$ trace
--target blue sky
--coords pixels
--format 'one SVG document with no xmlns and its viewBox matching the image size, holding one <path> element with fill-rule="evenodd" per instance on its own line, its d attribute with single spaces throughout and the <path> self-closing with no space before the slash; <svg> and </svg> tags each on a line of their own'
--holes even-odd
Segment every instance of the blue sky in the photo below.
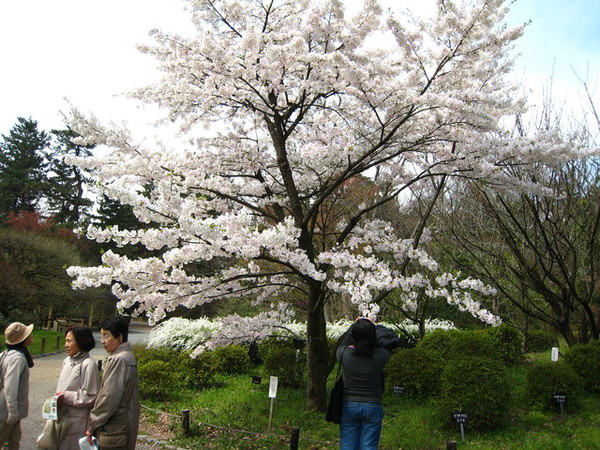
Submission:
<svg viewBox="0 0 600 450">
<path fill-rule="evenodd" d="M 148 30 L 155 27 L 169 31 L 190 30 L 191 26 L 183 9 L 184 2 L 177 0 L 1 0 L 0 5 L 0 56 L 2 63 L 0 74 L 0 134 L 7 134 L 18 116 L 31 117 L 39 122 L 41 129 L 59 128 L 63 125 L 58 111 L 69 109 L 65 97 L 85 112 L 94 112 L 100 119 L 150 124 L 154 116 L 154 111 L 116 96 L 126 90 L 141 86 L 154 78 L 152 61 L 134 48 L 137 43 L 149 42 Z M 528 84 L 534 99 L 554 71 L 554 92 L 558 97 L 572 101 L 577 99 L 580 86 L 572 69 L 587 80 L 592 88 L 597 87 L 596 98 L 600 96 L 599 76 L 600 64 L 600 0 L 517 0 L 508 19 L 511 24 L 533 21 L 518 44 L 515 51 L 521 53 L 514 76 Z M 404 0 L 405 5 L 415 4 L 417 0 Z"/>
<path fill-rule="evenodd" d="M 518 60 L 518 72 L 523 72 L 531 79 L 533 87 L 543 79 L 549 78 L 553 73 L 557 83 L 576 90 L 580 86 L 575 73 L 588 81 L 591 87 L 597 85 L 600 68 L 600 0 L 518 0 L 511 10 L 509 21 L 515 24 L 531 20 L 522 38 L 517 42 L 516 51 L 522 54 Z"/>
</svg>

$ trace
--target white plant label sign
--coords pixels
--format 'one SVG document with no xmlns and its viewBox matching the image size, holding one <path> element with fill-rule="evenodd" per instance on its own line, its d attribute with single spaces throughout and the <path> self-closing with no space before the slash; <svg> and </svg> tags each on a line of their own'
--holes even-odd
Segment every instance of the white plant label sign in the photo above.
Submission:
<svg viewBox="0 0 600 450">
<path fill-rule="evenodd" d="M 278 385 L 278 377 L 272 376 L 270 376 L 269 392 L 268 397 L 271 398 L 276 398 L 277 389 Z"/>
</svg>

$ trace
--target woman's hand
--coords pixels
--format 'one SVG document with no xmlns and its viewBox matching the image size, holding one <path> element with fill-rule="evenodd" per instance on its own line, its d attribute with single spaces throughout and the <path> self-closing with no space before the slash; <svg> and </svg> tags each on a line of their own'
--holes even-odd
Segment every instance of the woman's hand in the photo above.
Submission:
<svg viewBox="0 0 600 450">
<path fill-rule="evenodd" d="M 364 316 L 360 316 L 358 317 L 357 317 L 355 321 L 361 320 L 363 319 L 371 321 L 372 323 L 376 323 L 375 322 L 372 318 Z"/>
<path fill-rule="evenodd" d="M 64 399 L 64 392 L 58 392 L 53 395 L 58 396 L 57 400 L 57 404 L 58 406 L 62 406 Z"/>
</svg>

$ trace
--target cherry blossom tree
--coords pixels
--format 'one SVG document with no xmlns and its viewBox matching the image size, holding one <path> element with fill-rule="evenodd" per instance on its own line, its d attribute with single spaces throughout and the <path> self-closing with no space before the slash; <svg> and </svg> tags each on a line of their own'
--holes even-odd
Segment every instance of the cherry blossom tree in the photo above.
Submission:
<svg viewBox="0 0 600 450">
<path fill-rule="evenodd" d="M 221 331 L 204 345 L 211 347 L 229 340 L 261 338 L 269 327 L 286 322 L 296 310 L 307 322 L 307 407 L 324 409 L 329 356 L 323 307 L 333 296 L 343 293 L 356 305 L 357 313 L 377 315 L 379 301 L 391 290 L 400 290 L 409 303 L 415 287 L 433 297 L 442 297 L 493 325 L 498 320 L 475 301 L 472 292 L 490 292 L 483 283 L 442 272 L 421 245 L 427 241 L 425 232 L 416 237 L 398 235 L 392 225 L 376 217 L 377 209 L 397 203 L 412 188 L 432 177 L 455 176 L 485 179 L 492 185 L 516 186 L 503 168 L 507 165 L 572 158 L 574 150 L 553 139 L 513 141 L 500 129 L 500 120 L 523 109 L 523 103 L 505 77 L 513 65 L 509 55 L 513 41 L 521 35 L 523 27 L 509 28 L 502 24 L 508 8 L 502 0 L 438 1 L 436 16 L 427 18 L 385 13 L 375 0 L 364 0 L 359 11 L 350 15 L 342 1 L 278 0 L 194 0 L 187 3 L 198 34 L 190 38 L 153 30 L 154 44 L 140 49 L 157 59 L 163 78 L 133 94 L 140 100 L 166 108 L 168 120 L 178 123 L 190 139 L 184 147 L 172 148 L 134 143 L 126 129 L 101 124 L 74 111 L 71 125 L 83 137 L 78 143 L 101 145 L 113 150 L 105 156 L 79 160 L 78 164 L 91 170 L 106 195 L 132 207 L 140 221 L 159 226 L 140 230 L 88 228 L 90 238 L 126 245 L 141 243 L 150 250 L 162 250 L 160 256 L 132 259 L 107 251 L 101 267 L 74 267 L 69 270 L 78 288 L 110 284 L 124 309 L 134 305 L 156 322 L 180 304 L 191 307 L 225 298 L 250 298 L 258 305 L 274 305 L 253 317 L 223 317 Z M 344 214 L 327 215 L 328 209 L 358 176 L 373 179 L 377 187 L 360 205 L 347 202 Z M 214 260 L 227 261 L 208 273 L 197 269 L 200 264 Z M 421 268 L 405 276 L 407 265 Z"/>
</svg>

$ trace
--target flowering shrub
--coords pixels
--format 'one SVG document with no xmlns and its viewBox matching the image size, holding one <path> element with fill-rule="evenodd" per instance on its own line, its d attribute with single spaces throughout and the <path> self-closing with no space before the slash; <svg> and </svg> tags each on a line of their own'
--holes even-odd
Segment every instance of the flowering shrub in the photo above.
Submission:
<svg viewBox="0 0 600 450">
<path fill-rule="evenodd" d="M 153 348 L 169 347 L 181 350 L 192 351 L 201 347 L 212 338 L 215 333 L 222 331 L 222 323 L 218 320 L 212 320 L 205 318 L 195 320 L 179 318 L 172 318 L 160 324 L 153 329 L 148 340 L 148 347 Z M 246 341 L 263 340 L 271 336 L 284 336 L 304 340 L 306 336 L 306 324 L 298 321 L 289 321 L 280 325 L 273 324 L 257 333 L 247 336 Z M 342 319 L 336 322 L 327 324 L 327 338 L 333 340 L 339 339 L 355 321 Z M 414 336 L 417 332 L 417 326 L 413 324 L 404 324 L 396 325 L 384 322 L 380 323 L 400 334 L 408 333 Z M 428 332 L 439 329 L 445 330 L 456 329 L 451 322 L 434 319 L 426 322 L 426 328 Z M 219 339 L 221 346 L 225 346 L 234 342 L 238 342 L 239 338 L 231 338 L 231 340 Z"/>
<path fill-rule="evenodd" d="M 211 337 L 214 332 L 220 330 L 220 323 L 204 318 L 193 320 L 181 318 L 172 318 L 156 326 L 150 334 L 147 346 L 151 348 L 170 347 L 179 350 L 184 350 L 191 351 L 199 346 Z"/>
</svg>

